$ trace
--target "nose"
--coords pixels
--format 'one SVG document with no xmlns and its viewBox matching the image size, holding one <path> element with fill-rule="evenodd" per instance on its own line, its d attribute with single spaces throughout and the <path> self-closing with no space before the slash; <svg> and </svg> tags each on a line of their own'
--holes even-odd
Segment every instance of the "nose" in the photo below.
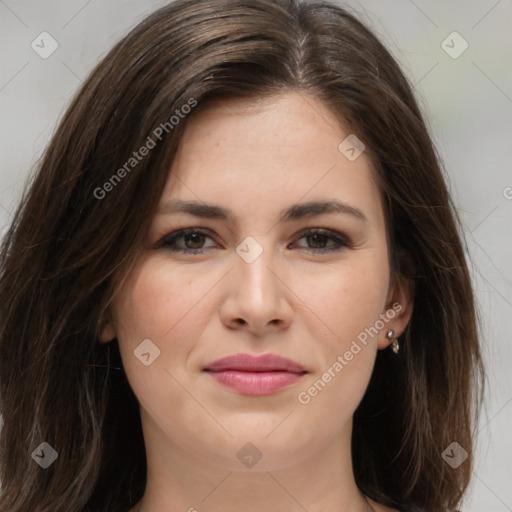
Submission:
<svg viewBox="0 0 512 512">
<path fill-rule="evenodd" d="M 276 269 L 270 249 L 265 249 L 257 259 L 249 263 L 235 254 L 235 268 L 230 273 L 229 290 L 221 306 L 220 311 L 222 322 L 230 329 L 246 331 L 258 337 L 285 329 L 290 325 L 293 314 L 290 299 L 292 293 L 286 284 L 285 280 Z"/>
</svg>

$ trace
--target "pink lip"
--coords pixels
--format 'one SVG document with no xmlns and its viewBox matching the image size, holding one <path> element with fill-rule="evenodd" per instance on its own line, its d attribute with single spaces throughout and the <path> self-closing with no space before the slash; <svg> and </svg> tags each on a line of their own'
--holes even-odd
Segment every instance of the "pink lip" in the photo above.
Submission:
<svg viewBox="0 0 512 512">
<path fill-rule="evenodd" d="M 298 381 L 306 372 L 302 366 L 290 359 L 272 354 L 266 354 L 259 356 L 252 356 L 248 354 L 236 354 L 212 362 L 204 369 L 218 382 L 243 394 L 252 395 L 261 395 L 273 393 Z"/>
</svg>

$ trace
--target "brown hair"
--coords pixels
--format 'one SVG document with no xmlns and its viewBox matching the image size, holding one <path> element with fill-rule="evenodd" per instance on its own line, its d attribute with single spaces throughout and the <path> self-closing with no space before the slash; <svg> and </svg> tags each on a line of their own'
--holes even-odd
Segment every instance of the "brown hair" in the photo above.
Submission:
<svg viewBox="0 0 512 512">
<path fill-rule="evenodd" d="M 116 340 L 106 346 L 98 341 L 101 324 L 119 284 L 136 259 L 162 191 L 187 118 L 181 115 L 178 123 L 169 120 L 173 114 L 197 103 L 196 113 L 213 98 L 260 97 L 291 90 L 308 92 L 330 107 L 365 144 L 385 200 L 392 270 L 413 279 L 415 310 L 402 338 L 399 356 L 379 350 L 370 385 L 354 416 L 352 451 L 356 484 L 371 499 L 402 510 L 450 511 L 459 503 L 472 475 L 475 422 L 481 403 L 485 378 L 479 346 L 477 312 L 465 257 L 461 226 L 447 189 L 440 163 L 412 90 L 396 62 L 374 35 L 347 10 L 324 1 L 272 0 L 178 0 L 154 12 L 122 39 L 95 68 L 72 101 L 24 193 L 0 250 L 0 405 L 4 423 L 0 436 L 1 508 L 4 512 L 125 511 L 140 499 L 144 491 L 146 472 L 145 452 L 137 401 L 124 374 Z M 30 455 L 44 440 L 57 450 L 59 459 L 46 469 L 39 468 Z M 444 461 L 441 454 L 455 440 L 468 452 L 468 459 L 455 470 Z M 148 143 L 148 136 L 156 145 L 135 165 L 132 153 Z M 158 126 L 166 126 L 161 144 L 154 132 Z"/>
</svg>

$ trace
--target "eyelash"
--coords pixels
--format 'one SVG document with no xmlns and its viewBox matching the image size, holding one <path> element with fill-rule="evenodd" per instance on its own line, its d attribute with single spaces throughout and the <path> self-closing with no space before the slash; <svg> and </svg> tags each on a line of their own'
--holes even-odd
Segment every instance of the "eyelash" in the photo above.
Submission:
<svg viewBox="0 0 512 512">
<path fill-rule="evenodd" d="M 167 235 L 159 242 L 158 247 L 162 247 L 172 252 L 178 252 L 188 254 L 202 254 L 207 250 L 215 247 L 194 249 L 190 248 L 180 248 L 172 247 L 172 244 L 184 236 L 192 234 L 199 234 L 207 237 L 213 239 L 207 232 L 199 228 L 184 228 L 173 232 Z M 330 230 L 314 228 L 310 228 L 301 232 L 300 236 L 297 240 L 310 236 L 318 234 L 323 235 L 337 243 L 338 247 L 330 248 L 306 248 L 302 247 L 301 249 L 313 254 L 337 252 L 351 247 L 340 234 Z"/>
</svg>

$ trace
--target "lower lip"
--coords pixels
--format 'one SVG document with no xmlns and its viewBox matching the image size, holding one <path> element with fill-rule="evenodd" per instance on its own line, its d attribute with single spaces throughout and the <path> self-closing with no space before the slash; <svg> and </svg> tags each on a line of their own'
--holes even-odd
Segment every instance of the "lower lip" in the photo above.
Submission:
<svg viewBox="0 0 512 512">
<path fill-rule="evenodd" d="M 284 371 L 256 372 L 251 372 L 231 370 L 226 371 L 208 372 L 216 381 L 225 386 L 243 394 L 250 395 L 262 395 L 274 393 L 297 382 L 302 378 L 304 374 L 295 373 Z"/>
</svg>

